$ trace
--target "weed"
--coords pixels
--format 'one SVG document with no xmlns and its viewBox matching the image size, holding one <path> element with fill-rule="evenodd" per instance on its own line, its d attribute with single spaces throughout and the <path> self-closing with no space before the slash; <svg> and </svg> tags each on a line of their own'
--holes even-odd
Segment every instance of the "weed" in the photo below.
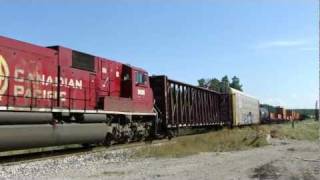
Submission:
<svg viewBox="0 0 320 180">
<path fill-rule="evenodd" d="M 317 140 L 319 137 L 319 124 L 312 120 L 306 120 L 308 121 L 296 122 L 295 128 L 292 128 L 290 123 L 266 125 L 257 125 L 238 128 L 238 127 L 231 129 L 226 128 L 219 130 L 201 134 L 185 136 L 181 136 L 174 139 L 175 143 L 169 143 L 159 146 L 147 146 L 139 149 L 135 152 L 134 157 L 181 157 L 202 152 L 223 152 L 228 151 L 243 150 L 268 145 L 266 138 L 271 132 L 273 137 L 282 138 L 288 138 L 302 140 Z"/>
</svg>

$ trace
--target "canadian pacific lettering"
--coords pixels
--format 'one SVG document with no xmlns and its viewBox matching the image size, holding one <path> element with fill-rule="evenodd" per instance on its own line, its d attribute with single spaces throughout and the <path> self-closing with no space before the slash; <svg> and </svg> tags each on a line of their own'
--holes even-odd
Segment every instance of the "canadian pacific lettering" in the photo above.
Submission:
<svg viewBox="0 0 320 180">
<path fill-rule="evenodd" d="M 52 88 L 58 86 L 58 77 L 54 77 L 49 75 L 34 73 L 25 73 L 24 69 L 16 68 L 14 74 L 15 83 L 13 88 L 14 94 L 14 96 L 32 97 L 36 98 L 55 99 L 57 98 L 57 93 L 56 88 Z M 75 79 L 75 80 L 71 78 L 60 77 L 60 86 L 63 87 L 75 89 L 80 89 L 80 91 L 83 87 L 83 85 L 82 80 Z M 65 91 L 60 91 L 60 100 L 65 102 L 66 98 L 67 92 Z M 37 86 L 37 85 L 41 85 L 42 86 Z M 46 87 L 48 88 L 43 88 Z"/>
</svg>

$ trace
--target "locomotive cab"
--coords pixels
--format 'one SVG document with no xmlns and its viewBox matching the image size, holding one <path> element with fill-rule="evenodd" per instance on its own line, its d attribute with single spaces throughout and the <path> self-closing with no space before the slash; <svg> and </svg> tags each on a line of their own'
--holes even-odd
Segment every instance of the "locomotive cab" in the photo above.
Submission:
<svg viewBox="0 0 320 180">
<path fill-rule="evenodd" d="M 137 94 L 140 95 L 144 95 L 145 93 L 145 89 L 150 88 L 150 86 L 148 80 L 148 74 L 147 72 L 143 70 L 138 68 L 132 67 L 129 65 L 123 65 L 121 83 L 121 90 L 120 97 L 128 98 L 132 98 L 134 97 L 133 95 L 135 92 L 133 92 L 136 88 L 140 89 L 136 91 L 136 95 Z"/>
<path fill-rule="evenodd" d="M 104 104 L 103 109 L 107 111 L 119 111 L 123 112 L 142 113 L 152 113 L 153 107 L 153 96 L 151 88 L 148 79 L 148 74 L 145 70 L 128 65 L 123 64 L 121 71 L 121 79 L 119 84 L 120 90 L 119 96 L 104 96 Z"/>
<path fill-rule="evenodd" d="M 131 67 L 127 65 L 123 65 L 123 69 L 121 84 L 121 89 L 120 96 L 124 98 L 132 98 L 132 71 Z"/>
</svg>

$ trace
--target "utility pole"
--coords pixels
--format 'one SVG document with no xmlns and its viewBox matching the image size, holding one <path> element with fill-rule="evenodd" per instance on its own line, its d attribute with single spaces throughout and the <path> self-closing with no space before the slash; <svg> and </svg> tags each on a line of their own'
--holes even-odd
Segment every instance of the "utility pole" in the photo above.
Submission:
<svg viewBox="0 0 320 180">
<path fill-rule="evenodd" d="M 319 90 L 318 88 L 318 102 L 320 102 L 320 0 L 318 2 L 318 49 L 319 47 L 318 51 L 319 55 L 318 53 L 318 72 L 319 70 L 318 79 L 319 79 L 318 86 Z M 319 138 L 320 141 L 320 127 L 318 132 Z M 318 117 L 320 117 L 320 111 L 318 111 Z M 320 120 L 318 121 L 319 123 L 320 126 Z"/>
<path fill-rule="evenodd" d="M 319 121 L 319 114 L 318 101 L 316 101 L 315 106 L 315 120 L 318 121 Z"/>
</svg>

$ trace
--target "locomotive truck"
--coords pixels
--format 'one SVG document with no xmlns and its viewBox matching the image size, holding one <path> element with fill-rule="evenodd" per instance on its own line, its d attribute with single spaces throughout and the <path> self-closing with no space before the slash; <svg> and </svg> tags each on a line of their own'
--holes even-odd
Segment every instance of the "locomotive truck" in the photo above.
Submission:
<svg viewBox="0 0 320 180">
<path fill-rule="evenodd" d="M 259 101 L 255 99 L 237 91 L 231 93 L 222 93 L 213 91 L 170 79 L 165 76 L 149 76 L 146 70 L 112 60 L 88 54 L 60 46 L 43 47 L 0 36 L 0 151 L 38 147 L 63 145 L 68 144 L 101 144 L 110 145 L 114 142 L 138 141 L 147 138 L 172 137 L 174 133 L 185 127 L 192 128 L 220 126 L 246 125 L 252 123 L 259 123 Z"/>
</svg>

